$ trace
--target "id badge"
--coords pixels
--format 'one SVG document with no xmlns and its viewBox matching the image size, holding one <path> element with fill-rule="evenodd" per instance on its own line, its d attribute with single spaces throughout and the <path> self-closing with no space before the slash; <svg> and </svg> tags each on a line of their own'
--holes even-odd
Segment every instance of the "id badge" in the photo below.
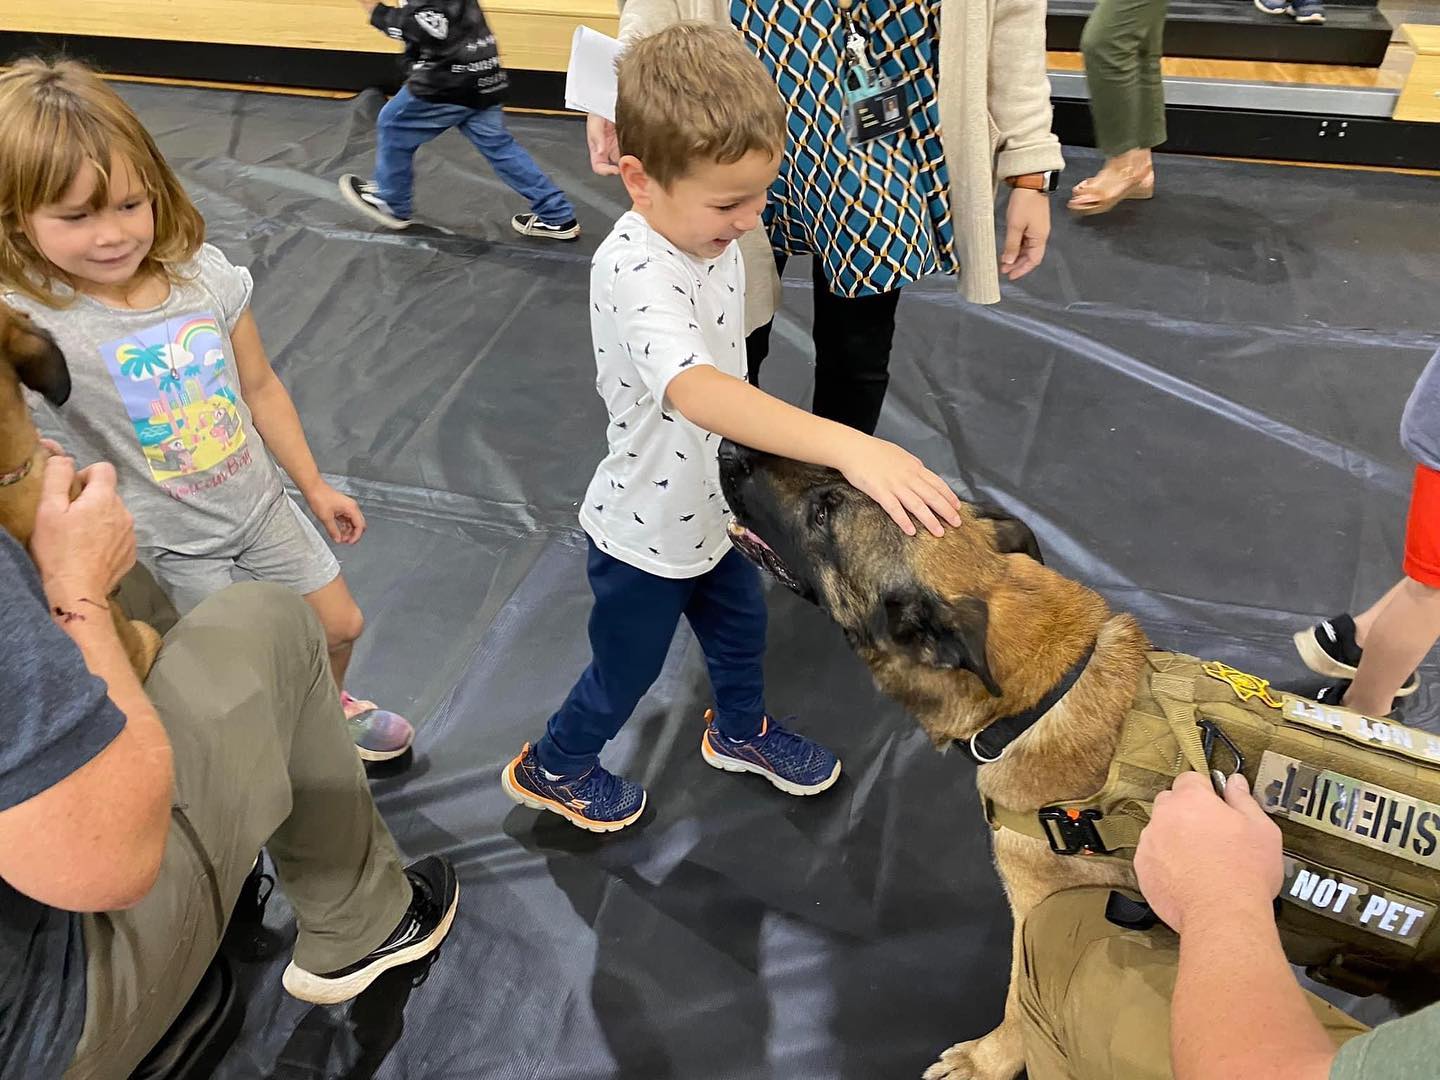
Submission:
<svg viewBox="0 0 1440 1080">
<path fill-rule="evenodd" d="M 846 133 L 852 145 L 860 145 L 905 129 L 909 124 L 906 84 L 895 84 L 887 76 L 865 69 L 851 68 L 845 94 L 845 123 Z"/>
</svg>

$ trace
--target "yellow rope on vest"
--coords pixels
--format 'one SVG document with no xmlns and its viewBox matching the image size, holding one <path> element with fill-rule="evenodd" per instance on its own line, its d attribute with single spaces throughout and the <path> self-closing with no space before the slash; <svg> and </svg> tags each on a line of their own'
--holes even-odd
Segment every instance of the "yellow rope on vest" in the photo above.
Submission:
<svg viewBox="0 0 1440 1080">
<path fill-rule="evenodd" d="M 1202 670 L 1206 675 L 1228 684 L 1242 702 L 1257 699 L 1273 709 L 1281 709 L 1283 702 L 1271 692 L 1268 680 L 1246 673 L 1222 663 L 1213 661 L 1202 664 Z"/>
</svg>

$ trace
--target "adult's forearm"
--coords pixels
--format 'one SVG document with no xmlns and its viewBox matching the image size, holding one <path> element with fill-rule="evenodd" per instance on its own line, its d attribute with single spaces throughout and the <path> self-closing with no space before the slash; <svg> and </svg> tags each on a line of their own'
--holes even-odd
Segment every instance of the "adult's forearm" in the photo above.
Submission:
<svg viewBox="0 0 1440 1080">
<path fill-rule="evenodd" d="M 109 698 L 126 718 L 127 729 L 137 741 L 136 745 L 151 768 L 148 777 L 137 777 L 137 782 L 148 781 L 163 798 L 167 808 L 173 780 L 170 744 L 160 719 L 143 687 L 117 634 L 105 598 L 81 594 L 88 591 L 60 588 L 47 591 L 52 618 L 77 645 L 89 671 L 105 682 Z"/>
<path fill-rule="evenodd" d="M 1233 908 L 1215 911 L 1188 921 L 1181 939 L 1179 970 L 1172 1003 L 1172 1063 L 1176 1080 L 1218 1080 L 1236 1077 L 1282 1080 L 1324 1080 L 1335 1052 L 1332 1042 L 1310 1008 L 1284 956 L 1269 905 L 1243 910 Z"/>
</svg>

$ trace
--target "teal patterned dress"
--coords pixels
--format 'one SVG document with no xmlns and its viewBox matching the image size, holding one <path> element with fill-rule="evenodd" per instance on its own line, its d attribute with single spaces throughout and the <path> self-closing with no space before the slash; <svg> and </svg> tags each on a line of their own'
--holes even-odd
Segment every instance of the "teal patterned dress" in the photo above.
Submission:
<svg viewBox="0 0 1440 1080">
<path fill-rule="evenodd" d="M 941 144 L 937 87 L 940 0 L 856 0 L 853 9 L 856 29 L 867 39 L 870 63 L 893 80 L 907 84 L 911 123 L 908 129 L 852 148 L 844 131 L 842 81 L 846 21 L 834 0 L 731 0 L 731 19 L 773 75 L 788 107 L 788 140 L 764 221 L 777 254 L 813 254 L 821 260 L 830 289 L 838 296 L 865 296 L 894 290 L 930 274 L 957 272 L 948 194 L 948 174 Z"/>
</svg>

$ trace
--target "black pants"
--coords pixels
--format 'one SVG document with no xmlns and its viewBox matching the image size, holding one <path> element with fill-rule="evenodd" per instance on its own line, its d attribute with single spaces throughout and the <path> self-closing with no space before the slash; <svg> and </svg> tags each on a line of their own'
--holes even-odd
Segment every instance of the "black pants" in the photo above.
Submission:
<svg viewBox="0 0 1440 1080">
<path fill-rule="evenodd" d="M 892 346 L 900 290 L 868 296 L 849 298 L 834 295 L 825 279 L 819 259 L 812 259 L 812 278 L 814 286 L 814 317 L 812 333 L 816 354 L 815 386 L 812 412 L 873 435 L 889 383 L 888 365 Z M 747 364 L 750 383 L 759 386 L 759 370 L 768 353 L 772 321 L 752 332 L 747 339 Z M 782 271 L 787 257 L 778 255 L 777 268 Z"/>
</svg>

